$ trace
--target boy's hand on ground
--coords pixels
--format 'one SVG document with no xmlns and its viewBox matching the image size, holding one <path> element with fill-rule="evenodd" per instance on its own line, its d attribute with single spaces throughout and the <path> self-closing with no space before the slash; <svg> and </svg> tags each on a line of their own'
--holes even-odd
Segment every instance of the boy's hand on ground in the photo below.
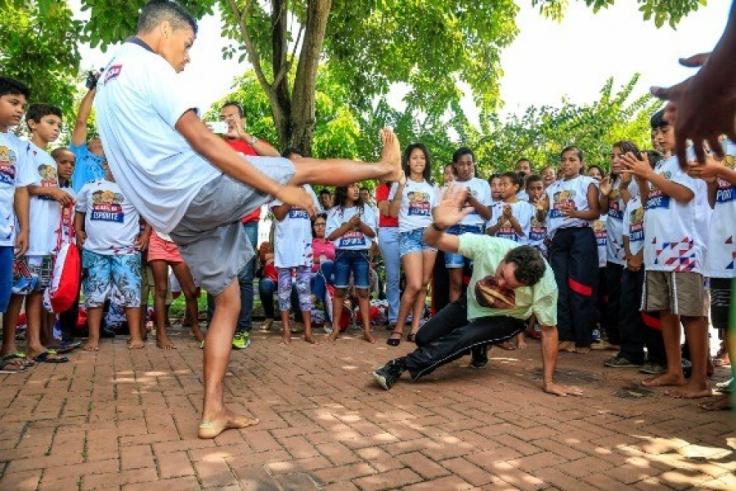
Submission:
<svg viewBox="0 0 736 491">
<path fill-rule="evenodd" d="M 562 397 L 571 396 L 580 396 L 583 394 L 582 390 L 576 387 L 570 387 L 555 383 L 556 382 L 545 382 L 543 385 L 543 391 L 550 394 Z"/>
<path fill-rule="evenodd" d="M 313 201 L 306 191 L 300 186 L 287 185 L 279 187 L 274 196 L 277 199 L 284 203 L 304 209 L 308 212 L 310 216 L 315 216 L 315 209 Z"/>
<path fill-rule="evenodd" d="M 25 232 L 21 231 L 21 232 L 17 234 L 16 238 L 15 247 L 15 257 L 22 257 L 27 252 L 28 248 L 28 233 L 26 230 Z"/>
<path fill-rule="evenodd" d="M 466 188 L 450 185 L 444 192 L 440 201 L 433 211 L 433 218 L 436 225 L 442 228 L 448 228 L 458 223 L 466 216 L 473 211 L 473 207 L 463 207 L 467 199 L 468 192 Z"/>
</svg>

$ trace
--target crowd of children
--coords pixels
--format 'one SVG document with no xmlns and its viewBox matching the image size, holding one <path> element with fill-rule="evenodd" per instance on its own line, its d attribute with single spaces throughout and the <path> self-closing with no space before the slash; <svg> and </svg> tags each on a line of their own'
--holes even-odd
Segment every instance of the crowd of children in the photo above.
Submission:
<svg viewBox="0 0 736 491">
<path fill-rule="evenodd" d="M 692 398 L 710 395 L 709 317 L 724 343 L 715 363 L 728 364 L 727 335 L 732 278 L 736 276 L 735 222 L 736 146 L 729 141 L 724 162 L 709 157 L 705 165 L 688 166 L 673 156 L 675 133 L 659 111 L 651 119 L 652 149 L 644 152 L 626 140 L 612 145 L 609 171 L 585 164 L 584 150 L 574 146 L 563 148 L 558 165 L 541 168 L 536 175 L 531 161 L 519 158 L 514 171 L 478 178 L 473 150 L 462 146 L 443 169 L 443 185 L 468 188 L 467 213 L 461 223 L 447 230 L 451 234 L 485 234 L 536 247 L 549 260 L 559 291 L 557 324 L 561 351 L 586 354 L 591 349 L 617 350 L 604 366 L 615 368 L 638 368 L 652 377 L 642 381 L 646 386 L 670 386 L 669 396 Z M 82 102 L 69 147 L 49 148 L 62 132 L 62 112 L 48 103 L 25 105 L 31 94 L 23 83 L 0 76 L 0 306 L 3 313 L 2 370 L 21 371 L 36 363 L 62 363 L 69 360 L 64 354 L 78 347 L 67 324 L 77 325 L 77 304 L 68 312 L 50 313 L 42 298 L 52 276 L 54 256 L 63 240 L 75 240 L 82 253 L 81 298 L 87 313 L 88 339 L 83 349 L 98 350 L 104 305 L 113 303 L 124 308 L 130 333 L 129 348 L 143 348 L 149 288 L 154 287 L 154 317 L 158 347 L 175 348 L 166 332 L 170 270 L 176 277 L 186 300 L 186 311 L 194 338 L 203 343 L 198 310 L 199 288 L 171 237 L 144 223 L 132 203 L 122 194 L 108 166 L 98 138 L 87 139 L 87 121 L 95 89 L 93 82 Z M 354 184 L 316 194 L 306 185 L 320 214 L 311 218 L 306 210 L 274 201 L 268 206 L 273 222 L 272 237 L 241 273 L 242 311 L 233 346 L 245 349 L 250 342 L 254 276 L 258 276 L 267 329 L 278 319 L 285 344 L 291 341 L 290 310 L 303 323 L 305 341 L 316 343 L 311 324 L 315 301 L 324 306 L 333 341 L 341 335 L 340 321 L 349 297 L 355 297 L 364 338 L 373 343 L 370 293 L 380 275 L 387 299 L 388 345 L 399 346 L 409 323 L 408 341 L 413 341 L 421 327 L 431 289 L 434 309 L 442 307 L 440 285 L 433 281 L 440 269 L 447 278 L 447 300 L 461 298 L 470 263 L 463 255 L 439 253 L 424 242 L 423 234 L 444 191 L 432 179 L 434 169 L 430 152 L 422 143 L 408 145 L 403 156 L 404 177 L 398 182 L 382 182 L 375 191 L 375 206 L 369 191 Z M 242 107 L 231 101 L 222 108 L 221 118 L 229 125 L 224 137 L 233 148 L 247 155 L 279 155 L 271 145 L 246 133 Z M 254 249 L 261 214 L 243 217 L 243 226 Z M 16 325 L 24 308 L 26 321 L 25 353 L 16 347 Z M 503 345 L 508 349 L 525 348 L 525 334 Z M 25 117 L 28 139 L 20 139 L 13 131 Z M 529 320 L 526 336 L 536 336 L 534 319 Z M 377 274 L 377 249 L 381 251 L 383 271 Z M 58 317 L 63 339 L 52 334 Z M 302 157 L 289 149 L 283 154 L 293 160 Z M 680 342 L 681 326 L 687 339 L 683 348 Z M 274 311 L 274 292 L 280 316 Z M 710 406 L 725 406 L 725 399 Z"/>
</svg>

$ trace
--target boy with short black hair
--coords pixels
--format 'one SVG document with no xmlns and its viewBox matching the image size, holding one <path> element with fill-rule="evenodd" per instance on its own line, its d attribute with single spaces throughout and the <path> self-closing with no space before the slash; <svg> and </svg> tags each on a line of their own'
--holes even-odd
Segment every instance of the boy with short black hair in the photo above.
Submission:
<svg viewBox="0 0 736 491">
<path fill-rule="evenodd" d="M 131 336 L 127 346 L 131 349 L 144 347 L 140 326 L 141 284 L 141 250 L 149 233 L 148 227 L 141 232 L 139 214 L 131 202 L 123 195 L 110 170 L 108 164 L 104 162 L 105 178 L 86 184 L 80 191 L 76 207 L 75 226 L 78 246 L 82 249 L 83 289 L 88 312 L 89 338 L 83 349 L 90 351 L 99 351 L 99 341 L 104 303 L 116 292 L 116 302 L 124 307 Z"/>
<path fill-rule="evenodd" d="M 10 132 L 10 128 L 19 124 L 23 116 L 27 99 L 30 95 L 30 90 L 22 82 L 6 77 L 0 77 L 0 312 L 6 313 L 12 290 L 13 262 L 15 255 L 22 256 L 28 248 L 29 200 L 27 186 L 32 180 L 27 157 L 27 143 L 23 142 Z M 14 324 L 13 333 L 3 330 L 2 361 L 2 368 L 8 370 L 18 370 L 24 368 L 24 363 L 19 359 L 24 356 L 16 353 Z M 20 229 L 16 230 L 16 219 Z"/>
<path fill-rule="evenodd" d="M 707 332 L 704 279 L 702 275 L 704 244 L 700 221 L 705 217 L 701 201 L 708 194 L 704 182 L 692 178 L 683 171 L 676 157 L 665 158 L 652 169 L 646 156 L 638 158 L 630 153 L 623 158 L 627 172 L 633 173 L 637 178 L 642 200 L 646 209 L 644 217 L 644 260 L 645 272 L 642 311 L 660 311 L 667 361 L 667 372 L 643 381 L 645 386 L 677 386 L 665 392 L 668 396 L 679 398 L 696 398 L 709 396 L 711 392 L 706 373 L 708 341 Z M 664 152 L 671 152 L 676 144 L 673 128 L 662 118 L 654 127 L 658 144 Z M 691 379 L 687 382 L 682 373 L 680 344 L 680 321 L 684 326 L 693 365 Z"/>
<path fill-rule="evenodd" d="M 17 258 L 14 267 L 13 292 L 7 314 L 4 320 L 4 330 L 7 336 L 13 332 L 24 301 L 27 321 L 26 348 L 28 358 L 37 362 L 54 363 L 66 363 L 68 359 L 45 347 L 50 341 L 47 328 L 42 340 L 42 329 L 47 320 L 43 306 L 43 293 L 51 279 L 53 258 L 57 243 L 57 232 L 60 222 L 62 206 L 70 206 L 73 202 L 72 196 L 58 188 L 57 163 L 46 150 L 49 144 L 57 139 L 61 131 L 62 115 L 60 108 L 47 104 L 34 104 L 29 107 L 26 117 L 26 124 L 31 133 L 30 142 L 26 143 L 27 156 L 33 178 L 28 187 L 30 198 L 29 220 L 32 229 L 27 254 Z"/>
</svg>

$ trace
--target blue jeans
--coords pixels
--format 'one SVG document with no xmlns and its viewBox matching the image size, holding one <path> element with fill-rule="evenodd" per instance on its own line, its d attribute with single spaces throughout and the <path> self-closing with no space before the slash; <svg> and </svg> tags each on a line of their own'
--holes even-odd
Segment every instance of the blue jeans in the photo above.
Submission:
<svg viewBox="0 0 736 491">
<path fill-rule="evenodd" d="M 328 261 L 321 264 L 320 269 L 312 275 L 311 284 L 311 290 L 317 301 L 323 302 L 323 305 L 326 304 L 327 288 L 328 284 L 334 284 L 334 264 L 332 261 Z"/>
<path fill-rule="evenodd" d="M 401 261 L 399 251 L 399 227 L 384 227 L 378 229 L 379 246 L 384 262 L 386 277 L 386 293 L 389 305 L 388 314 L 389 323 L 394 323 L 397 321 L 400 304 L 400 277 Z"/>
<path fill-rule="evenodd" d="M 238 280 L 240 288 L 241 306 L 237 327 L 237 332 L 250 331 L 252 327 L 252 317 L 254 293 L 253 282 L 255 274 L 255 255 L 238 274 Z M 258 222 L 255 221 L 243 224 L 243 228 L 251 245 L 255 250 L 257 246 L 258 234 Z"/>
<path fill-rule="evenodd" d="M 353 276 L 353 283 L 355 288 L 366 290 L 370 288 L 369 273 L 369 263 L 368 250 L 349 250 L 339 249 L 336 252 L 335 269 L 335 287 L 341 289 L 349 288 L 351 272 Z"/>
</svg>

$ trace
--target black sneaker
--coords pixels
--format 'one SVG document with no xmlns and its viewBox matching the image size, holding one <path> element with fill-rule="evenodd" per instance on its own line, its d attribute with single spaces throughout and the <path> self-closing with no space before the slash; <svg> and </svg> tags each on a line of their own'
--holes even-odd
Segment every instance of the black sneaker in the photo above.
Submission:
<svg viewBox="0 0 736 491">
<path fill-rule="evenodd" d="M 373 376 L 380 386 L 386 390 L 389 390 L 396 382 L 400 377 L 404 369 L 402 359 L 396 359 L 390 361 L 385 365 L 377 369 L 373 372 Z"/>
<path fill-rule="evenodd" d="M 474 368 L 479 369 L 484 367 L 488 364 L 488 360 L 487 351 L 488 347 L 486 345 L 478 347 L 474 347 L 471 351 L 471 362 L 470 366 Z"/>
</svg>

